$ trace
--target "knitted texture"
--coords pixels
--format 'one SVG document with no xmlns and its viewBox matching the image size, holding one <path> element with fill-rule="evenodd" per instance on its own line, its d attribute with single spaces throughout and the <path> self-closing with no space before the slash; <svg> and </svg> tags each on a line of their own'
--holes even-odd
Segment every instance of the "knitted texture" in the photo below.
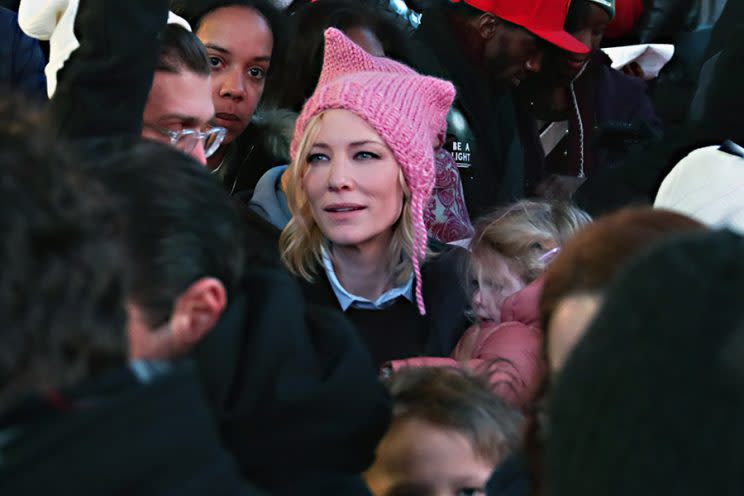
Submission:
<svg viewBox="0 0 744 496">
<path fill-rule="evenodd" d="M 422 293 L 420 266 L 426 255 L 427 237 L 423 211 L 432 192 L 435 180 L 434 149 L 442 144 L 446 127 L 446 115 L 455 97 L 455 89 L 451 83 L 434 78 L 419 75 L 409 67 L 390 60 L 369 55 L 338 30 L 331 28 L 325 32 L 324 63 L 318 86 L 298 118 L 291 147 L 292 160 L 308 123 L 313 117 L 327 110 L 340 109 L 351 111 L 371 125 L 391 150 L 402 170 L 410 195 L 412 222 L 414 227 L 413 266 L 416 279 L 416 300 L 421 315 L 426 313 Z"/>
</svg>

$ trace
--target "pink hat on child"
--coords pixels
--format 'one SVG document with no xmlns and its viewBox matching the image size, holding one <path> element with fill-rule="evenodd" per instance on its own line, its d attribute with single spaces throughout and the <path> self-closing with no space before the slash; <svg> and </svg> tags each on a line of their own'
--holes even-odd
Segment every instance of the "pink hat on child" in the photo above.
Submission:
<svg viewBox="0 0 744 496">
<path fill-rule="evenodd" d="M 409 67 L 386 58 L 372 56 L 355 44 L 337 29 L 331 28 L 325 31 L 325 47 L 323 67 L 317 88 L 305 105 L 297 121 L 291 148 L 292 160 L 309 121 L 315 116 L 327 110 L 342 109 L 351 111 L 371 125 L 390 148 L 401 168 L 411 196 L 411 209 L 414 228 L 413 264 L 416 281 L 416 301 L 421 315 L 426 314 L 422 293 L 420 265 L 426 254 L 427 236 L 423 212 L 433 189 L 435 177 L 434 162 L 434 149 L 443 143 L 446 130 L 446 117 L 455 95 L 454 85 L 446 81 L 419 75 Z"/>
</svg>

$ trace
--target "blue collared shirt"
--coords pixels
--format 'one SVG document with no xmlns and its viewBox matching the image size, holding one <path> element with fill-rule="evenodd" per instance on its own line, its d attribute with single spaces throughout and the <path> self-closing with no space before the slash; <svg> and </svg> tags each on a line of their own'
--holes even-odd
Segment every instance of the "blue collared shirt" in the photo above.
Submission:
<svg viewBox="0 0 744 496">
<path fill-rule="evenodd" d="M 343 312 L 347 311 L 351 307 L 368 310 L 380 310 L 386 308 L 402 296 L 413 303 L 413 275 L 402 285 L 391 289 L 385 292 L 374 301 L 349 293 L 341 284 L 336 275 L 331 258 L 326 250 L 323 250 L 322 255 L 323 266 L 329 281 Z"/>
</svg>

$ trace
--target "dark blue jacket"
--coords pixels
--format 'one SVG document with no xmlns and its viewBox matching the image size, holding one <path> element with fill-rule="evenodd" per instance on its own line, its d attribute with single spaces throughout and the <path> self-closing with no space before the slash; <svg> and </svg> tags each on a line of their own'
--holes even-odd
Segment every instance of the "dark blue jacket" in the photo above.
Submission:
<svg viewBox="0 0 744 496">
<path fill-rule="evenodd" d="M 47 96 L 44 69 L 46 61 L 38 42 L 24 34 L 18 25 L 17 16 L 13 11 L 0 7 L 0 85 L 22 92 L 33 99 L 46 100 Z"/>
</svg>

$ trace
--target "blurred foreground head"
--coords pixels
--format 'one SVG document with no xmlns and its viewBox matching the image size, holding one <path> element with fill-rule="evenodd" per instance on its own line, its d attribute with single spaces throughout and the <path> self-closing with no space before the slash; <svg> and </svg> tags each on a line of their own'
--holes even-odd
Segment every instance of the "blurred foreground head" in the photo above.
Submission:
<svg viewBox="0 0 744 496">
<path fill-rule="evenodd" d="M 78 383 L 112 366 L 124 364 L 126 357 L 124 294 L 124 272 L 118 247 L 116 215 L 101 186 L 83 174 L 67 148 L 46 135 L 44 123 L 28 109 L 28 105 L 16 100 L 3 99 L 0 103 L 0 196 L 4 199 L 0 212 L 0 257 L 4 261 L 0 273 L 0 319 L 3 323 L 0 333 L 0 409 L 5 408 L 20 395 L 53 389 Z"/>
<path fill-rule="evenodd" d="M 599 219 L 580 232 L 568 242 L 547 270 L 540 305 L 542 327 L 545 331 L 547 356 L 553 374 L 561 368 L 601 304 L 606 286 L 627 262 L 642 251 L 657 242 L 679 234 L 706 229 L 703 225 L 692 219 L 680 214 L 648 208 L 627 208 Z M 630 313 L 634 310 L 630 307 L 626 310 Z"/>
<path fill-rule="evenodd" d="M 744 292 L 744 239 L 729 232 L 695 234 L 661 243 L 632 261 L 607 289 L 603 306 L 554 383 L 547 447 L 547 473 L 551 494 L 558 496 L 611 495 L 739 495 L 744 487 L 744 457 L 741 449 L 744 439 L 740 421 L 744 413 L 744 309 L 741 303 Z"/>
</svg>

